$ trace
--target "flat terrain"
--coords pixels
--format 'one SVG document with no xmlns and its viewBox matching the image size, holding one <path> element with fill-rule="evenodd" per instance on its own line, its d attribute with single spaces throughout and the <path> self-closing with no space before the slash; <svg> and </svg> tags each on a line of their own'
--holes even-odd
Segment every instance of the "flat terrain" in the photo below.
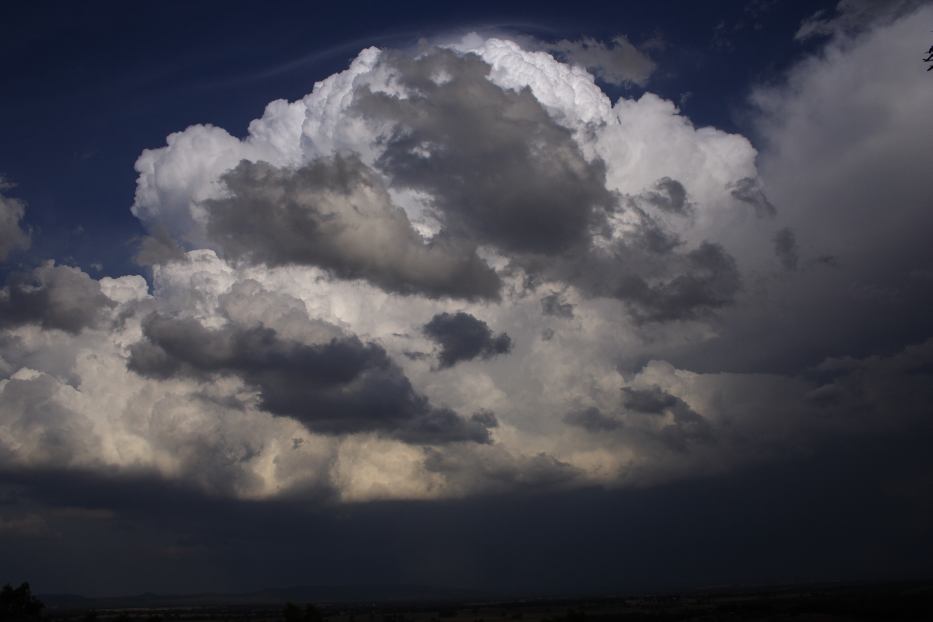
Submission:
<svg viewBox="0 0 933 622">
<path fill-rule="evenodd" d="M 755 590 L 725 590 L 580 599 L 539 599 L 491 602 L 482 600 L 403 601 L 374 603 L 316 601 L 316 610 L 325 622 L 531 622 L 657 621 L 694 620 L 713 621 L 754 620 L 812 622 L 837 622 L 853 620 L 933 620 L 933 583 L 914 584 L 776 588 Z M 179 622 L 191 620 L 279 621 L 284 619 L 284 604 L 280 602 L 159 606 L 130 606 L 134 598 L 154 605 L 161 599 L 180 599 L 185 597 L 146 596 L 88 601 L 80 606 L 50 597 L 46 617 L 57 622 L 75 621 L 118 622 Z M 302 611 L 302 618 L 290 618 L 287 622 L 316 622 Z M 125 606 L 107 608 L 108 601 Z M 209 601 L 209 596 L 187 598 Z"/>
</svg>

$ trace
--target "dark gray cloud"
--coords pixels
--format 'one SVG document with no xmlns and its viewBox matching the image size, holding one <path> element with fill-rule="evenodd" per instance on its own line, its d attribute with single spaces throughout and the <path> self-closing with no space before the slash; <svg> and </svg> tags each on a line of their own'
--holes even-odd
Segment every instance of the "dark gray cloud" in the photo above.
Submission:
<svg viewBox="0 0 933 622">
<path fill-rule="evenodd" d="M 605 414 L 594 406 L 586 409 L 569 413 L 563 417 L 564 422 L 570 425 L 581 428 L 589 432 L 596 433 L 616 430 L 623 425 L 621 419 Z"/>
<path fill-rule="evenodd" d="M 496 415 L 492 411 L 486 410 L 481 410 L 471 415 L 471 419 L 481 423 L 488 428 L 496 428 L 499 424 Z"/>
<path fill-rule="evenodd" d="M 333 339 L 326 343 L 311 345 L 283 339 L 274 330 L 261 326 L 244 327 L 232 324 L 216 329 L 206 328 L 196 320 L 165 317 L 153 313 L 143 323 L 145 339 L 132 346 L 128 367 L 139 374 L 160 378 L 184 376 L 207 380 L 220 375 L 236 375 L 258 391 L 261 407 L 275 414 L 294 417 L 316 433 L 341 434 L 372 431 L 416 443 L 490 442 L 489 421 L 481 418 L 464 419 L 452 411 L 432 406 L 425 397 L 417 393 L 401 370 L 379 345 L 363 342 L 354 336 Z"/>
<path fill-rule="evenodd" d="M 26 206 L 22 202 L 16 199 L 4 196 L 2 192 L 8 185 L 0 177 L 0 262 L 5 261 L 12 251 L 27 249 L 30 243 L 30 237 L 27 231 L 23 229 L 22 222 Z"/>
<path fill-rule="evenodd" d="M 28 324 L 36 324 L 48 329 L 58 329 L 72 333 L 76 333 L 99 322 L 105 309 L 113 306 L 113 302 L 102 293 L 99 283 L 78 268 L 55 265 L 50 261 L 27 273 L 13 273 L 8 279 L 7 285 L 0 290 L 0 328 Z"/>
<path fill-rule="evenodd" d="M 163 228 L 157 228 L 152 232 L 141 239 L 138 251 L 134 259 L 138 264 L 145 266 L 151 266 L 184 258 L 184 252 Z"/>
<path fill-rule="evenodd" d="M 626 409 L 640 413 L 651 414 L 661 414 L 670 409 L 682 405 L 682 400 L 664 391 L 659 387 L 655 386 L 645 389 L 635 389 L 628 387 L 622 388 L 623 405 Z"/>
<path fill-rule="evenodd" d="M 473 54 L 462 56 L 446 50 L 435 50 L 416 58 L 400 53 L 386 53 L 387 62 L 397 71 L 399 82 L 412 91 L 405 99 L 363 89 L 356 94 L 355 108 L 363 118 L 393 122 L 395 129 L 385 141 L 386 150 L 377 163 L 397 185 L 430 192 L 446 229 L 453 235 L 492 244 L 508 252 L 553 254 L 586 244 L 589 230 L 603 220 L 603 209 L 615 204 L 615 197 L 605 188 L 605 171 L 602 162 L 587 162 L 569 131 L 553 120 L 527 87 L 519 91 L 505 90 L 489 81 L 490 66 Z"/>
<path fill-rule="evenodd" d="M 680 398 L 665 391 L 658 386 L 638 389 L 627 387 L 623 388 L 623 407 L 630 412 L 652 415 L 671 415 L 673 422 L 660 428 L 658 437 L 675 451 L 686 451 L 691 443 L 707 443 L 713 440 L 713 429 L 704 417 L 695 411 Z"/>
<path fill-rule="evenodd" d="M 500 282 L 494 271 L 476 255 L 473 245 L 453 241 L 443 234 L 426 243 L 412 226 L 404 210 L 394 205 L 379 176 L 357 158 L 339 156 L 332 159 L 321 159 L 296 170 L 276 168 L 266 163 L 244 161 L 222 177 L 230 196 L 204 202 L 208 217 L 208 235 L 226 257 L 273 265 L 297 264 L 319 266 L 344 279 L 365 279 L 386 290 L 406 294 L 418 293 L 432 297 L 497 298 Z"/>
<path fill-rule="evenodd" d="M 685 187 L 680 182 L 669 177 L 662 177 L 655 184 L 652 190 L 642 193 L 639 197 L 651 205 L 663 211 L 679 215 L 687 215 L 691 208 Z"/>
<path fill-rule="evenodd" d="M 706 445 L 716 442 L 712 427 L 707 420 L 693 410 L 687 408 L 672 410 L 674 417 L 673 423 L 665 426 L 660 430 L 659 438 L 670 448 L 679 452 L 687 452 L 692 445 Z"/>
<path fill-rule="evenodd" d="M 795 234 L 790 228 L 783 228 L 776 233 L 773 239 L 775 254 L 785 270 L 793 271 L 797 269 L 799 261 L 799 257 L 798 246 Z"/>
<path fill-rule="evenodd" d="M 504 332 L 496 336 L 486 323 L 465 312 L 451 314 L 444 312 L 434 316 L 423 328 L 425 334 L 441 346 L 441 350 L 438 356 L 441 367 L 450 367 L 459 362 L 481 357 L 487 359 L 497 355 L 510 353 L 512 346 L 511 338 Z"/>
<path fill-rule="evenodd" d="M 488 494 L 492 493 L 553 492 L 576 482 L 582 474 L 577 468 L 546 453 L 542 452 L 528 456 L 515 456 L 496 446 L 483 447 L 489 451 L 472 451 L 462 446 L 448 450 L 427 449 L 423 466 L 428 472 L 443 474 L 449 485 L 466 490 L 481 490 Z"/>
<path fill-rule="evenodd" d="M 574 315 L 573 310 L 575 306 L 563 300 L 559 293 L 554 292 L 541 298 L 542 313 L 545 315 L 564 318 L 572 318 Z"/>
<path fill-rule="evenodd" d="M 760 182 L 757 178 L 745 177 L 737 181 L 729 187 L 731 196 L 737 200 L 752 206 L 755 210 L 757 215 L 763 217 L 770 217 L 776 214 L 776 208 L 765 194 L 761 186 Z"/>
<path fill-rule="evenodd" d="M 838 386 L 834 384 L 825 384 L 809 392 L 805 395 L 805 399 L 809 402 L 821 407 L 828 407 L 836 405 L 843 399 L 843 390 Z"/>
<path fill-rule="evenodd" d="M 513 255 L 511 264 L 526 272 L 526 287 L 534 287 L 538 282 L 555 281 L 573 285 L 588 297 L 616 298 L 625 302 L 635 322 L 667 322 L 705 318 L 719 310 L 732 305 L 742 288 L 742 278 L 735 258 L 718 243 L 705 241 L 690 250 L 684 248 L 685 242 L 659 219 L 642 207 L 645 196 L 628 196 L 616 210 L 627 210 L 632 226 L 624 232 L 616 232 L 610 242 L 608 230 L 594 231 L 593 243 L 553 256 Z M 573 308 L 551 292 L 540 300 L 544 315 L 571 317 Z M 689 203 L 674 190 L 662 197 L 678 209 L 689 211 Z M 671 179 L 671 184 L 664 183 L 660 187 L 675 188 L 681 185 Z"/>
<path fill-rule="evenodd" d="M 655 415 L 672 414 L 675 422 L 679 426 L 685 428 L 684 432 L 690 432 L 698 436 L 707 436 L 709 429 L 704 418 L 696 412 L 680 398 L 656 386 L 646 388 L 634 388 L 626 387 L 622 389 L 623 399 L 623 406 L 627 411 L 642 414 Z"/>
<path fill-rule="evenodd" d="M 641 322 L 660 322 L 695 319 L 731 304 L 741 289 L 741 277 L 735 261 L 719 244 L 704 242 L 698 248 L 671 260 L 671 268 L 680 268 L 677 275 L 667 280 L 652 281 L 636 273 L 622 276 L 612 293 L 627 304 L 634 318 Z"/>
<path fill-rule="evenodd" d="M 433 444 L 440 442 L 457 441 L 471 441 L 479 443 L 490 443 L 489 429 L 498 427 L 498 421 L 493 413 L 486 411 L 473 414 L 468 418 L 462 417 L 448 409 L 433 409 L 426 414 L 415 419 L 410 423 L 400 429 L 393 435 L 398 439 L 410 443 Z"/>
<path fill-rule="evenodd" d="M 682 244 L 682 240 L 676 235 L 665 229 L 655 220 L 640 210 L 641 221 L 639 228 L 629 235 L 628 244 L 656 255 L 665 255 L 669 254 Z"/>
<path fill-rule="evenodd" d="M 657 66 L 650 57 L 635 46 L 623 35 L 618 35 L 608 44 L 589 37 L 573 41 L 564 39 L 545 47 L 566 62 L 584 67 L 604 82 L 618 86 L 635 84 L 643 87 Z"/>
<path fill-rule="evenodd" d="M 662 444 L 677 452 L 686 452 L 692 445 L 712 443 L 714 439 L 713 429 L 709 422 L 680 398 L 656 386 L 645 388 L 623 387 L 622 392 L 622 411 L 614 413 L 607 413 L 595 407 L 569 413 L 562 418 L 567 425 L 580 428 L 592 434 L 627 431 L 633 439 L 641 439 Z M 649 415 L 668 418 L 659 426 L 632 425 L 626 428 L 624 418 L 626 414 Z"/>
</svg>

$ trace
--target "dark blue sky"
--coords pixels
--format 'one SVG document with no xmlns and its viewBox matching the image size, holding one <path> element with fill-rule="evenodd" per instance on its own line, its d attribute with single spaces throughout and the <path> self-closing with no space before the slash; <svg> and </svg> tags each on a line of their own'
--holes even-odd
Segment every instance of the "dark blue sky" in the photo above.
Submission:
<svg viewBox="0 0 933 622">
<path fill-rule="evenodd" d="M 0 153 L 0 174 L 18 185 L 12 194 L 28 202 L 27 221 L 34 231 L 32 251 L 19 259 L 27 263 L 48 257 L 87 268 L 100 262 L 104 274 L 117 275 L 135 271 L 130 261 L 141 227 L 129 211 L 135 186 L 134 162 L 143 149 L 162 146 L 167 135 L 195 123 L 212 123 L 240 136 L 271 99 L 296 99 L 311 91 L 314 82 L 344 68 L 362 47 L 404 45 L 449 31 L 504 29 L 549 40 L 587 36 L 608 40 L 621 32 L 637 44 L 660 35 L 666 48 L 650 52 L 659 65 L 647 88 L 676 102 L 689 91 L 684 110 L 695 124 L 743 130 L 743 110 L 750 85 L 769 80 L 806 50 L 792 37 L 802 20 L 829 2 L 728 1 L 711 4 L 672 0 L 648 3 L 502 3 L 368 2 L 345 3 L 275 2 L 258 5 L 242 2 L 76 3 L 6 2 L 0 13 L 0 116 L 4 121 Z M 612 97 L 637 95 L 637 91 L 606 88 Z"/>
</svg>

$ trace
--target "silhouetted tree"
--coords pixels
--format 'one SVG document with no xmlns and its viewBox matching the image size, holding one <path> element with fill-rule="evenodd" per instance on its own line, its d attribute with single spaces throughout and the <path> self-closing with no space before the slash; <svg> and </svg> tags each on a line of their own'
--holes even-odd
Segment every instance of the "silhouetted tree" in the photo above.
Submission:
<svg viewBox="0 0 933 622">
<path fill-rule="evenodd" d="M 24 582 L 19 587 L 14 589 L 11 585 L 5 584 L 0 592 L 0 620 L 5 622 L 9 620 L 28 620 L 38 618 L 44 608 L 44 604 L 39 599 L 32 595 L 30 586 L 28 582 Z"/>
</svg>

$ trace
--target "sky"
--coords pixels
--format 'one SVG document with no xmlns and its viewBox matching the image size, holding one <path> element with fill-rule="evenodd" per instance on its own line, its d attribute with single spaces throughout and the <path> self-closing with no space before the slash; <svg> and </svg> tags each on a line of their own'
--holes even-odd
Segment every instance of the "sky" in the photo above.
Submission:
<svg viewBox="0 0 933 622">
<path fill-rule="evenodd" d="M 0 511 L 0 582 L 30 581 L 38 593 L 234 592 L 289 585 L 435 585 L 518 596 L 592 594 L 790 583 L 918 579 L 933 576 L 933 314 L 933 176 L 933 77 L 923 59 L 933 40 L 933 4 L 911 0 L 816 2 L 753 0 L 715 3 L 222 3 L 6 3 L 0 11 Z"/>
</svg>

